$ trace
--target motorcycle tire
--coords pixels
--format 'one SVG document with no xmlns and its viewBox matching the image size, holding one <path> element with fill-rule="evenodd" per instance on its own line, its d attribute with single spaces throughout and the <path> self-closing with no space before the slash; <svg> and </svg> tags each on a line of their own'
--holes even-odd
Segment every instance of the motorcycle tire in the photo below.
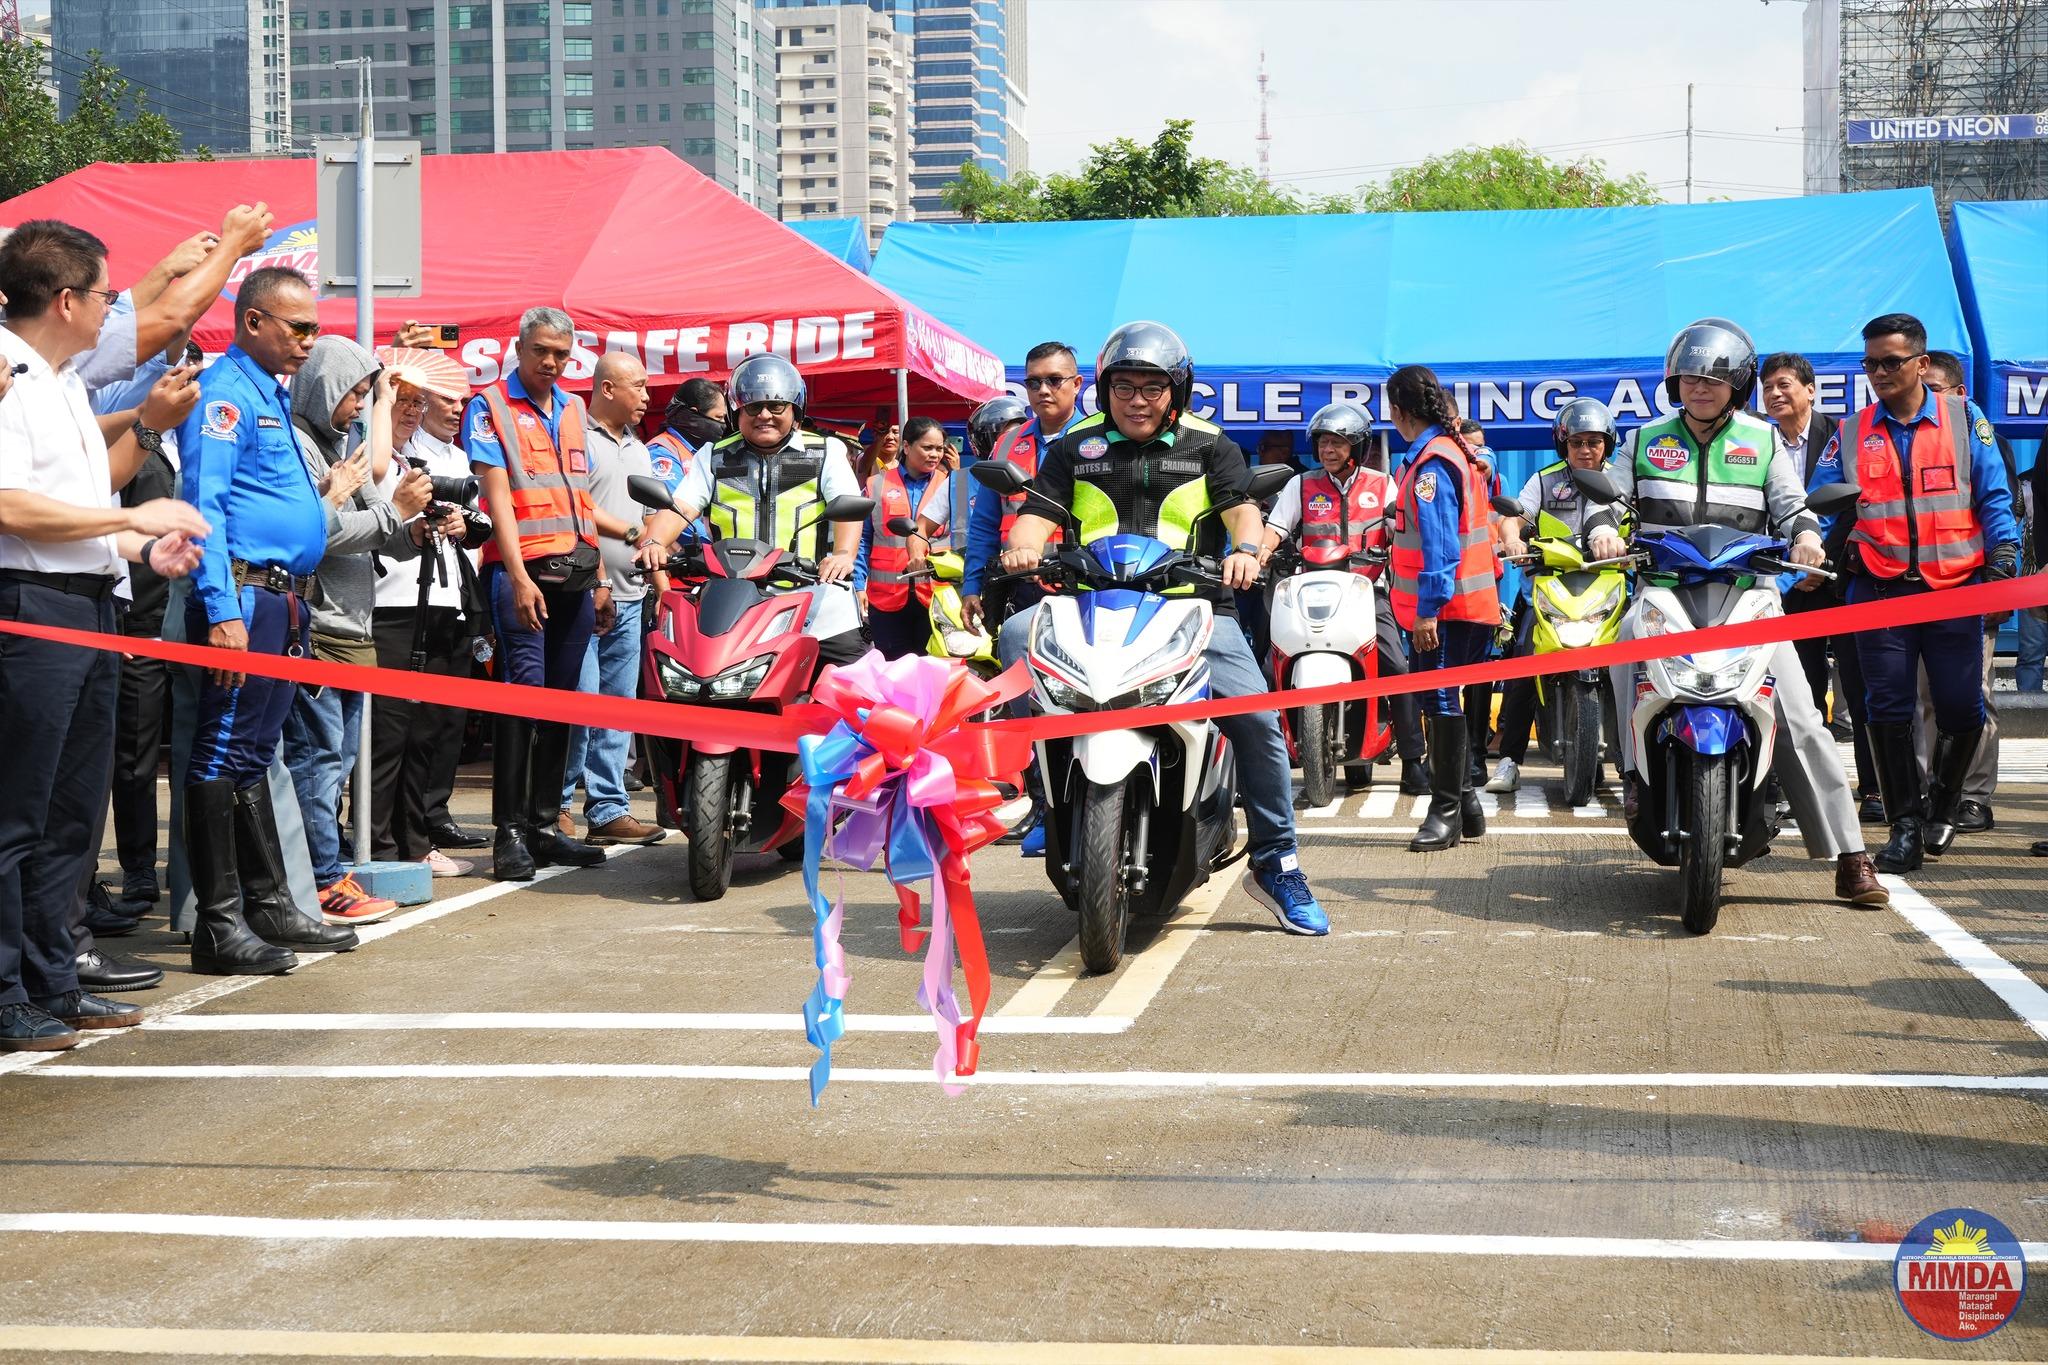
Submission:
<svg viewBox="0 0 2048 1365">
<path fill-rule="evenodd" d="M 1681 883 L 1681 919 L 1686 931 L 1699 936 L 1711 932 L 1717 923 L 1720 906 L 1731 793 L 1731 774 L 1728 756 L 1691 754 L 1686 777 L 1681 786 L 1682 826 L 1690 834 L 1678 851 Z"/>
<path fill-rule="evenodd" d="M 801 836 L 791 839 L 778 846 L 777 851 L 782 861 L 789 863 L 801 863 L 805 855 L 805 839 Z"/>
<path fill-rule="evenodd" d="M 1562 684 L 1554 678 L 1545 680 L 1539 705 L 1536 709 L 1536 737 L 1538 752 L 1545 762 L 1562 763 L 1563 735 Z"/>
<path fill-rule="evenodd" d="M 1088 784 L 1082 799 L 1079 848 L 1074 863 L 1079 919 L 1079 942 L 1085 968 L 1094 975 L 1114 972 L 1123 960 L 1133 901 L 1124 871 L 1132 860 L 1131 839 L 1135 822 L 1128 818 L 1135 788 L 1128 779 L 1110 784 Z"/>
<path fill-rule="evenodd" d="M 1573 681 L 1560 688 L 1565 796 L 1567 806 L 1575 809 L 1589 803 L 1595 786 L 1601 751 L 1601 707 L 1598 689 L 1583 682 Z"/>
<path fill-rule="evenodd" d="M 1298 740 L 1305 803 L 1310 809 L 1323 808 L 1338 799 L 1337 778 L 1343 767 L 1338 751 L 1342 744 L 1343 724 L 1338 703 L 1302 707 L 1297 713 L 1300 725 Z"/>
<path fill-rule="evenodd" d="M 688 843 L 688 873 L 692 895 L 699 901 L 719 900 L 726 894 L 731 882 L 734 852 L 731 819 L 734 799 L 732 755 L 695 755 L 686 774 L 683 811 Z"/>
</svg>

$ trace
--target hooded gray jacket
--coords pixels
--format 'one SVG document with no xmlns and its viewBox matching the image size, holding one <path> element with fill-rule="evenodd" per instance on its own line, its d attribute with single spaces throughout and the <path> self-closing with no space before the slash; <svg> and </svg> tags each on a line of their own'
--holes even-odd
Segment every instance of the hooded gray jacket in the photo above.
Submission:
<svg viewBox="0 0 2048 1365">
<path fill-rule="evenodd" d="M 339 510 L 327 504 L 327 551 L 317 570 L 317 585 L 311 605 L 313 635 L 343 642 L 370 642 L 379 557 L 403 561 L 419 553 L 395 506 L 366 484 Z M 293 423 L 308 470 L 317 482 L 348 453 L 348 434 L 332 425 L 334 409 L 357 384 L 380 368 L 375 358 L 350 338 L 327 335 L 316 342 L 290 387 Z"/>
</svg>

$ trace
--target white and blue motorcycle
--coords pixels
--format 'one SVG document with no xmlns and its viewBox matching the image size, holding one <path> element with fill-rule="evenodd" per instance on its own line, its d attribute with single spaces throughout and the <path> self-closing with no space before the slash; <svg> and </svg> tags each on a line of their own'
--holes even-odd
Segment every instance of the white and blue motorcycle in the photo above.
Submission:
<svg viewBox="0 0 2048 1365">
<path fill-rule="evenodd" d="M 1046 802 L 1047 871 L 1055 888 L 1080 919 L 1079 940 L 1084 964 L 1091 973 L 1111 973 L 1122 960 L 1132 918 L 1168 915 L 1188 893 L 1245 853 L 1235 813 L 1234 758 L 1214 722 L 1194 720 L 1101 731 L 1037 744 Z M 1169 587 L 1222 585 L 1217 562 L 1140 535 L 1114 534 L 1080 546 L 1078 525 L 1068 510 L 1038 495 L 1018 468 L 1001 460 L 970 466 L 975 479 L 1001 494 L 1025 493 L 1040 513 L 1067 528 L 1059 553 L 1028 573 L 991 575 L 989 584 L 1034 577 L 1052 589 L 1033 619 L 1026 658 L 1039 711 L 1054 715 L 1168 705 L 1207 699 L 1212 693 L 1204 651 L 1214 630 L 1210 603 L 1197 595 L 1165 595 Z M 1292 471 L 1254 470 L 1252 497 L 1272 496 Z"/>
</svg>

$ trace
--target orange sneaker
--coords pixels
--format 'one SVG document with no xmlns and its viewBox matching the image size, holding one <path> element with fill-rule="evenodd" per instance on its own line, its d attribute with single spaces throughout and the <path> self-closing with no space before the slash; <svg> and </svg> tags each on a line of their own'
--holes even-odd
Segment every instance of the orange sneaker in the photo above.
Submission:
<svg viewBox="0 0 2048 1365">
<path fill-rule="evenodd" d="M 320 904 L 323 917 L 327 923 L 353 925 L 379 922 L 395 913 L 400 908 L 395 901 L 368 896 L 353 877 L 349 875 L 320 892 Z"/>
</svg>

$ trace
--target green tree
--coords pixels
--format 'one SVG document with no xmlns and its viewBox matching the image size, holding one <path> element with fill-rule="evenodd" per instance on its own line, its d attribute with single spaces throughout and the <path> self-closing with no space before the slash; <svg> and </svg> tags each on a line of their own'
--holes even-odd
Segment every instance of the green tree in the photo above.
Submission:
<svg viewBox="0 0 2048 1365">
<path fill-rule="evenodd" d="M 1610 178 L 1601 160 L 1586 158 L 1564 163 L 1547 159 L 1519 142 L 1496 146 L 1462 148 L 1389 175 L 1385 184 L 1365 187 L 1359 195 L 1359 207 L 1368 212 L 1561 208 L 1659 204 L 1664 201 L 1645 176 L 1635 174 L 1619 180 Z"/>
<path fill-rule="evenodd" d="M 1193 121 L 1172 119 L 1149 145 L 1126 138 L 1095 145 L 1077 175 L 1055 174 L 1042 178 L 1026 173 L 1004 183 L 971 162 L 963 163 L 959 177 L 942 191 L 947 206 L 972 222 L 1066 221 L 1138 218 L 1268 215 L 1350 211 L 1354 206 L 1347 196 L 1327 196 L 1304 199 L 1285 188 L 1268 185 L 1248 168 L 1192 155 Z"/>
<path fill-rule="evenodd" d="M 183 157 L 178 134 L 115 69 L 93 52 L 76 80 L 74 108 L 69 119 L 60 119 L 56 103 L 42 87 L 39 72 L 41 49 L 31 42 L 0 43 L 0 200 L 11 198 L 95 162 L 167 162 Z M 211 152 L 202 145 L 193 154 L 196 159 L 211 160 Z"/>
</svg>

